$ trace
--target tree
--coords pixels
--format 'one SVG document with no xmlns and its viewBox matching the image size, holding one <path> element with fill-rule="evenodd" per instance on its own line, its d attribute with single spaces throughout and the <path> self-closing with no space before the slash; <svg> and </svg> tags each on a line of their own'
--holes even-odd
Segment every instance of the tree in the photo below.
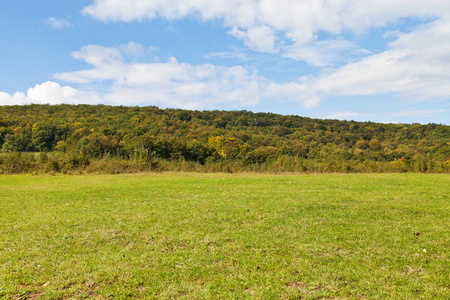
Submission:
<svg viewBox="0 0 450 300">
<path fill-rule="evenodd" d="M 372 139 L 369 144 L 370 149 L 376 151 L 382 150 L 381 149 L 381 145 L 380 141 L 376 139 Z"/>
<path fill-rule="evenodd" d="M 56 137 L 57 130 L 56 126 L 44 121 L 44 122 L 35 123 L 32 128 L 32 135 L 31 139 L 33 147 L 38 151 L 47 152 L 53 150 L 57 142 Z"/>
</svg>

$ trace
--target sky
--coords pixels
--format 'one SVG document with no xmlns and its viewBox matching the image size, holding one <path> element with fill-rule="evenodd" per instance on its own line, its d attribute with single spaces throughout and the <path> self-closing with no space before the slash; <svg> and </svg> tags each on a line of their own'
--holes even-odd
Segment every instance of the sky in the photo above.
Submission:
<svg viewBox="0 0 450 300">
<path fill-rule="evenodd" d="M 47 104 L 95 104 L 137 106 L 152 106 L 198 110 L 242 110 L 304 116 L 313 118 L 398 123 L 434 123 L 450 125 L 450 0 L 149 0 L 13 0 L 2 0 L 0 6 L 0 105 Z"/>
</svg>

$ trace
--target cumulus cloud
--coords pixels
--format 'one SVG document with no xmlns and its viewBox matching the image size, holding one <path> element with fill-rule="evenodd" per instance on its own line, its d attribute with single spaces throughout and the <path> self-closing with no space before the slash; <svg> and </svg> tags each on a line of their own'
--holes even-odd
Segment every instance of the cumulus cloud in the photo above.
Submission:
<svg viewBox="0 0 450 300">
<path fill-rule="evenodd" d="M 55 82 L 48 81 L 41 84 L 34 85 L 36 87 L 29 88 L 26 95 L 22 92 L 17 92 L 12 95 L 4 92 L 0 92 L 0 105 L 13 105 L 36 104 L 90 104 L 101 103 L 102 99 L 98 94 L 94 93 L 80 91 L 69 86 L 61 86 Z"/>
<path fill-rule="evenodd" d="M 131 0 L 127 1 L 101 0 L 94 0 L 92 4 L 84 8 L 83 13 L 105 22 L 126 22 L 148 20 L 158 18 L 173 20 L 187 18 L 196 18 L 202 21 L 218 21 L 229 28 L 228 34 L 242 41 L 251 50 L 272 54 L 280 53 L 284 57 L 306 62 L 312 66 L 325 67 L 320 75 L 302 78 L 290 83 L 278 84 L 266 79 L 253 78 L 248 81 L 257 86 L 258 97 L 272 97 L 277 100 L 300 101 L 305 107 L 309 108 L 319 105 L 322 98 L 329 96 L 362 96 L 386 94 L 394 94 L 404 99 L 408 98 L 414 101 L 450 97 L 450 28 L 450 1 L 446 0 L 423 1 L 419 0 L 347 0 L 327 1 L 305 0 L 198 0 L 194 1 L 176 0 Z M 422 21 L 423 25 L 405 33 L 398 30 L 385 32 L 384 37 L 388 43 L 387 50 L 380 53 L 370 53 L 355 42 L 344 39 L 343 35 L 358 36 L 376 28 L 398 23 L 407 18 Z M 84 71 L 63 75 L 68 79 L 71 75 L 79 81 L 86 80 L 89 75 L 81 76 Z M 106 73 L 118 73 L 133 66 L 117 65 Z M 88 72 L 92 75 L 105 72 L 100 65 Z M 158 66 L 165 69 L 172 66 L 168 63 Z M 328 37 L 324 40 L 318 37 L 323 33 Z"/>
<path fill-rule="evenodd" d="M 336 36 L 346 32 L 360 34 L 377 27 L 381 27 L 408 17 L 425 19 L 450 17 L 450 2 L 446 0 L 425 1 L 421 0 L 350 0 L 328 1 L 306 0 L 199 0 L 195 1 L 175 0 L 132 0 L 126 1 L 104 0 L 95 0 L 93 4 L 83 8 L 83 13 L 105 22 L 129 22 L 139 20 L 159 18 L 165 18 L 170 20 L 194 17 L 204 21 L 219 20 L 223 22 L 224 26 L 231 28 L 229 34 L 243 41 L 250 48 L 257 51 L 271 53 L 276 53 L 280 45 L 276 45 L 277 40 L 287 39 L 290 43 L 290 51 L 297 54 L 289 56 L 296 59 L 305 59 L 305 55 L 299 55 L 300 51 L 312 51 L 304 46 L 317 39 L 318 32 L 326 32 Z M 298 47 L 297 52 L 291 47 Z"/>
<path fill-rule="evenodd" d="M 346 0 L 332 1 L 298 0 L 220 0 L 213 1 L 205 0 L 190 1 L 180 0 L 131 0 L 127 1 L 105 0 L 95 0 L 93 4 L 82 9 L 84 13 L 105 22 L 112 21 L 122 21 L 126 22 L 161 17 L 169 19 L 178 19 L 190 16 L 196 16 L 204 20 L 221 19 L 226 26 L 237 26 L 248 28 L 262 24 L 269 26 L 275 29 L 300 34 L 297 30 L 306 32 L 321 30 L 331 32 L 339 32 L 345 29 L 357 32 L 375 26 L 382 26 L 397 19 L 412 16 L 422 16 L 427 17 L 445 14 L 449 15 L 450 3 L 445 0 L 436 0 L 425 2 L 421 0 L 381 0 L 377 1 L 367 0 Z"/>
<path fill-rule="evenodd" d="M 61 29 L 72 28 L 73 26 L 71 22 L 66 19 L 60 19 L 52 18 L 48 18 L 46 21 L 47 25 L 54 29 Z"/>
<path fill-rule="evenodd" d="M 264 53 L 276 53 L 279 51 L 275 47 L 275 42 L 276 38 L 272 29 L 266 26 L 261 26 L 249 28 L 247 31 L 241 31 L 235 26 L 229 32 L 229 34 L 241 40 L 243 40 L 248 47 L 253 50 Z"/>
<path fill-rule="evenodd" d="M 114 47 L 88 45 L 73 53 L 73 57 L 83 61 L 92 67 L 84 70 L 55 74 L 56 79 L 80 85 L 86 89 L 101 86 L 103 92 L 91 93 L 69 87 L 62 87 L 56 82 L 47 82 L 29 89 L 26 95 L 19 92 L 14 94 L 0 93 L 0 104 L 45 103 L 93 103 L 172 106 L 193 109 L 214 108 L 223 104 L 233 108 L 256 105 L 263 99 L 278 101 L 302 103 L 306 109 L 320 105 L 322 98 L 330 96 L 362 96 L 386 94 L 395 94 L 405 99 L 420 101 L 431 99 L 448 99 L 450 94 L 450 17 L 446 16 L 417 27 L 406 33 L 398 31 L 385 33 L 385 38 L 390 40 L 385 51 L 375 54 L 369 53 L 351 41 L 340 39 L 319 41 L 311 34 L 318 25 L 307 24 L 303 33 L 297 31 L 296 23 L 288 18 L 261 16 L 268 12 L 273 2 L 267 1 L 246 2 L 249 8 L 240 14 L 255 14 L 250 8 L 257 4 L 265 7 L 260 14 L 253 15 L 246 23 L 224 13 L 216 13 L 241 4 L 231 1 L 224 2 L 216 8 L 204 11 L 189 9 L 190 4 L 186 4 L 185 9 L 178 11 L 178 5 L 172 6 L 170 14 L 161 8 L 154 14 L 172 18 L 191 15 L 195 10 L 203 19 L 222 18 L 226 24 L 236 23 L 230 33 L 257 51 L 270 53 L 278 51 L 275 33 L 283 27 L 294 43 L 281 49 L 281 55 L 307 61 L 314 66 L 328 66 L 339 63 L 340 67 L 322 69 L 321 75 L 305 77 L 286 83 L 277 83 L 242 66 L 226 67 L 209 64 L 195 65 L 184 63 L 172 58 L 164 62 L 136 62 L 135 58 L 143 58 L 151 49 L 132 42 Z M 437 14 L 436 7 L 446 8 L 443 2 L 435 1 L 427 8 L 413 1 L 405 7 L 407 14 L 413 14 L 419 7 L 423 8 L 422 16 Z M 349 21 L 324 20 L 322 25 L 330 31 L 340 32 L 351 25 Z M 115 19 L 108 13 L 108 7 L 122 7 L 119 1 L 112 6 L 111 2 L 98 0 L 84 12 L 93 14 L 97 5 L 106 5 L 103 20 Z M 367 23 L 375 26 L 395 18 L 392 12 L 390 17 Z M 361 14 L 360 10 L 365 8 L 356 3 L 350 13 L 357 16 Z M 377 15 L 391 4 L 382 2 L 373 13 Z M 280 10 L 288 14 L 286 1 L 280 1 Z M 267 25 L 255 25 L 258 18 L 267 19 Z M 364 57 L 357 60 L 348 60 L 356 52 Z M 130 20 L 135 19 L 132 7 L 128 7 Z M 349 2 L 343 0 L 331 2 L 330 6 Z M 327 23 L 343 23 L 333 29 Z M 299 5 L 313 5 L 307 1 L 298 1 Z M 163 2 L 153 1 L 154 5 L 164 6 Z M 150 14 L 144 14 L 140 18 L 151 18 Z M 146 6 L 148 2 L 142 1 L 140 5 Z M 348 8 L 344 5 L 340 8 L 344 11 Z M 315 2 L 319 7 L 321 2 Z"/>
<path fill-rule="evenodd" d="M 414 101 L 450 97 L 450 55 L 450 22 L 443 20 L 438 20 L 422 26 L 409 33 L 398 34 L 398 38 L 389 43 L 387 50 L 381 53 L 372 55 L 355 62 L 346 64 L 336 69 L 329 70 L 321 76 L 309 79 L 309 88 L 319 94 L 326 95 L 342 95 L 346 96 L 386 94 L 390 93 L 397 94 Z"/>
<path fill-rule="evenodd" d="M 48 81 L 41 84 L 38 84 L 34 87 L 28 89 L 27 94 L 27 100 L 32 103 L 59 104 L 65 103 L 66 104 L 90 104 L 97 103 L 101 102 L 101 98 L 95 93 L 83 92 L 69 86 L 61 86 L 55 82 Z"/>
<path fill-rule="evenodd" d="M 98 92 L 89 92 L 68 86 L 62 86 L 56 82 L 45 82 L 29 89 L 26 94 L 19 92 L 12 95 L 5 93 L 0 93 L 0 105 L 42 103 L 55 104 L 65 103 L 72 104 L 94 104 L 98 103 L 118 105 L 157 105 L 165 107 L 176 107 L 188 109 L 212 109 L 223 106 L 234 109 L 256 105 L 263 99 L 285 102 L 291 101 L 303 104 L 306 109 L 319 105 L 320 99 L 314 95 L 306 94 L 307 88 L 299 82 L 294 82 L 283 84 L 276 83 L 241 66 L 217 66 L 210 64 L 196 65 L 180 62 L 175 58 L 171 58 L 165 62 L 151 63 L 145 63 L 127 62 L 127 56 L 134 55 L 136 51 L 129 51 L 130 45 L 132 49 L 142 49 L 141 45 L 135 43 L 113 47 L 106 47 L 95 45 L 84 46 L 81 50 L 73 53 L 74 58 L 82 60 L 92 67 L 88 69 L 54 75 L 55 79 L 77 84 L 86 89 L 94 87 Z"/>
<path fill-rule="evenodd" d="M 92 68 L 71 72 L 55 74 L 56 79 L 73 83 L 93 85 L 102 82 L 108 86 L 107 91 L 101 95 L 105 102 L 112 104 L 149 105 L 149 104 L 193 109 L 214 108 L 220 105 L 225 105 L 232 108 L 257 105 L 262 99 L 267 99 L 283 101 L 293 101 L 301 103 L 307 108 L 317 105 L 320 100 L 316 95 L 305 95 L 306 88 L 298 82 L 294 82 L 287 84 L 278 84 L 241 66 L 224 67 L 210 64 L 196 65 L 180 62 L 174 57 L 165 62 L 149 63 L 127 62 L 123 46 L 109 47 L 94 45 L 88 45 L 72 54 L 76 58 L 85 61 Z M 141 48 L 139 44 L 134 47 Z"/>
<path fill-rule="evenodd" d="M 0 105 L 20 105 L 27 104 L 27 99 L 25 94 L 21 92 L 17 92 L 12 95 L 8 93 L 2 92 L 0 92 Z"/>
<path fill-rule="evenodd" d="M 164 62 L 144 63 L 130 62 L 129 57 L 140 57 L 146 48 L 136 43 L 107 47 L 96 45 L 88 45 L 73 53 L 74 57 L 88 63 L 92 68 L 65 73 L 55 74 L 56 79 L 87 86 L 102 85 L 103 92 L 99 96 L 103 102 L 115 104 L 145 105 L 150 104 L 179 107 L 192 109 L 213 108 L 223 104 L 233 108 L 256 105 L 263 99 L 284 102 L 299 102 L 307 109 L 320 105 L 322 98 L 330 96 L 364 96 L 386 94 L 395 94 L 405 99 L 420 101 L 450 97 L 450 22 L 445 19 L 440 19 L 416 28 L 408 33 L 397 32 L 389 37 L 394 39 L 388 43 L 387 51 L 376 54 L 368 54 L 363 58 L 340 67 L 324 69 L 320 75 L 300 78 L 292 82 L 282 83 L 275 82 L 241 66 L 228 67 L 209 64 L 195 65 L 184 63 L 172 58 Z M 362 51 L 356 45 L 344 40 L 318 41 L 312 44 L 318 51 L 305 59 L 322 66 L 331 63 L 329 54 L 320 50 L 323 43 L 333 44 L 321 48 L 339 51 Z M 20 93 L 13 97 L 15 102 L 24 101 Z M 309 55 L 305 52 L 290 52 L 291 55 Z M 62 98 L 68 99 L 70 93 L 66 92 Z"/>
</svg>

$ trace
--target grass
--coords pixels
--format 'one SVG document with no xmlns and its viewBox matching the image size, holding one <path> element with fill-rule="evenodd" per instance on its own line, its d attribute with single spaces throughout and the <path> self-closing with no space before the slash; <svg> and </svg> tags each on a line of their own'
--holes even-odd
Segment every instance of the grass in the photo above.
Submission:
<svg viewBox="0 0 450 300">
<path fill-rule="evenodd" d="M 9 299 L 178 299 L 448 299 L 450 295 L 450 175 L 400 174 L 313 175 L 244 175 L 164 173 L 132 175 L 46 176 L 20 175 L 0 176 L 0 298 Z"/>
</svg>

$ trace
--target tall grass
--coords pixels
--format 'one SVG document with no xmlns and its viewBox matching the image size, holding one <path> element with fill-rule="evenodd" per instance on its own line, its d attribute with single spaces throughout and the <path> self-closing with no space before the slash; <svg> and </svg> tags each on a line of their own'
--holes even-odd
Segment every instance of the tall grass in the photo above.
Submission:
<svg viewBox="0 0 450 300">
<path fill-rule="evenodd" d="M 17 153 L 0 153 L 0 174 L 24 174 L 28 173 L 67 174 L 116 174 L 150 172 L 171 171 L 213 173 L 221 172 L 228 173 L 248 172 L 269 173 L 390 173 L 394 172 L 399 173 L 411 172 L 418 173 L 450 173 L 450 161 L 444 162 L 429 161 L 425 163 L 420 161 L 406 164 L 397 161 L 391 162 L 380 162 L 371 160 L 357 161 L 350 160 L 346 161 L 325 161 L 285 156 L 280 156 L 276 160 L 259 163 L 249 163 L 240 160 L 210 159 L 203 163 L 181 159 L 142 158 L 126 159 L 119 156 L 106 156 L 102 158 L 92 158 L 85 156 L 57 152 L 49 153 Z"/>
</svg>

